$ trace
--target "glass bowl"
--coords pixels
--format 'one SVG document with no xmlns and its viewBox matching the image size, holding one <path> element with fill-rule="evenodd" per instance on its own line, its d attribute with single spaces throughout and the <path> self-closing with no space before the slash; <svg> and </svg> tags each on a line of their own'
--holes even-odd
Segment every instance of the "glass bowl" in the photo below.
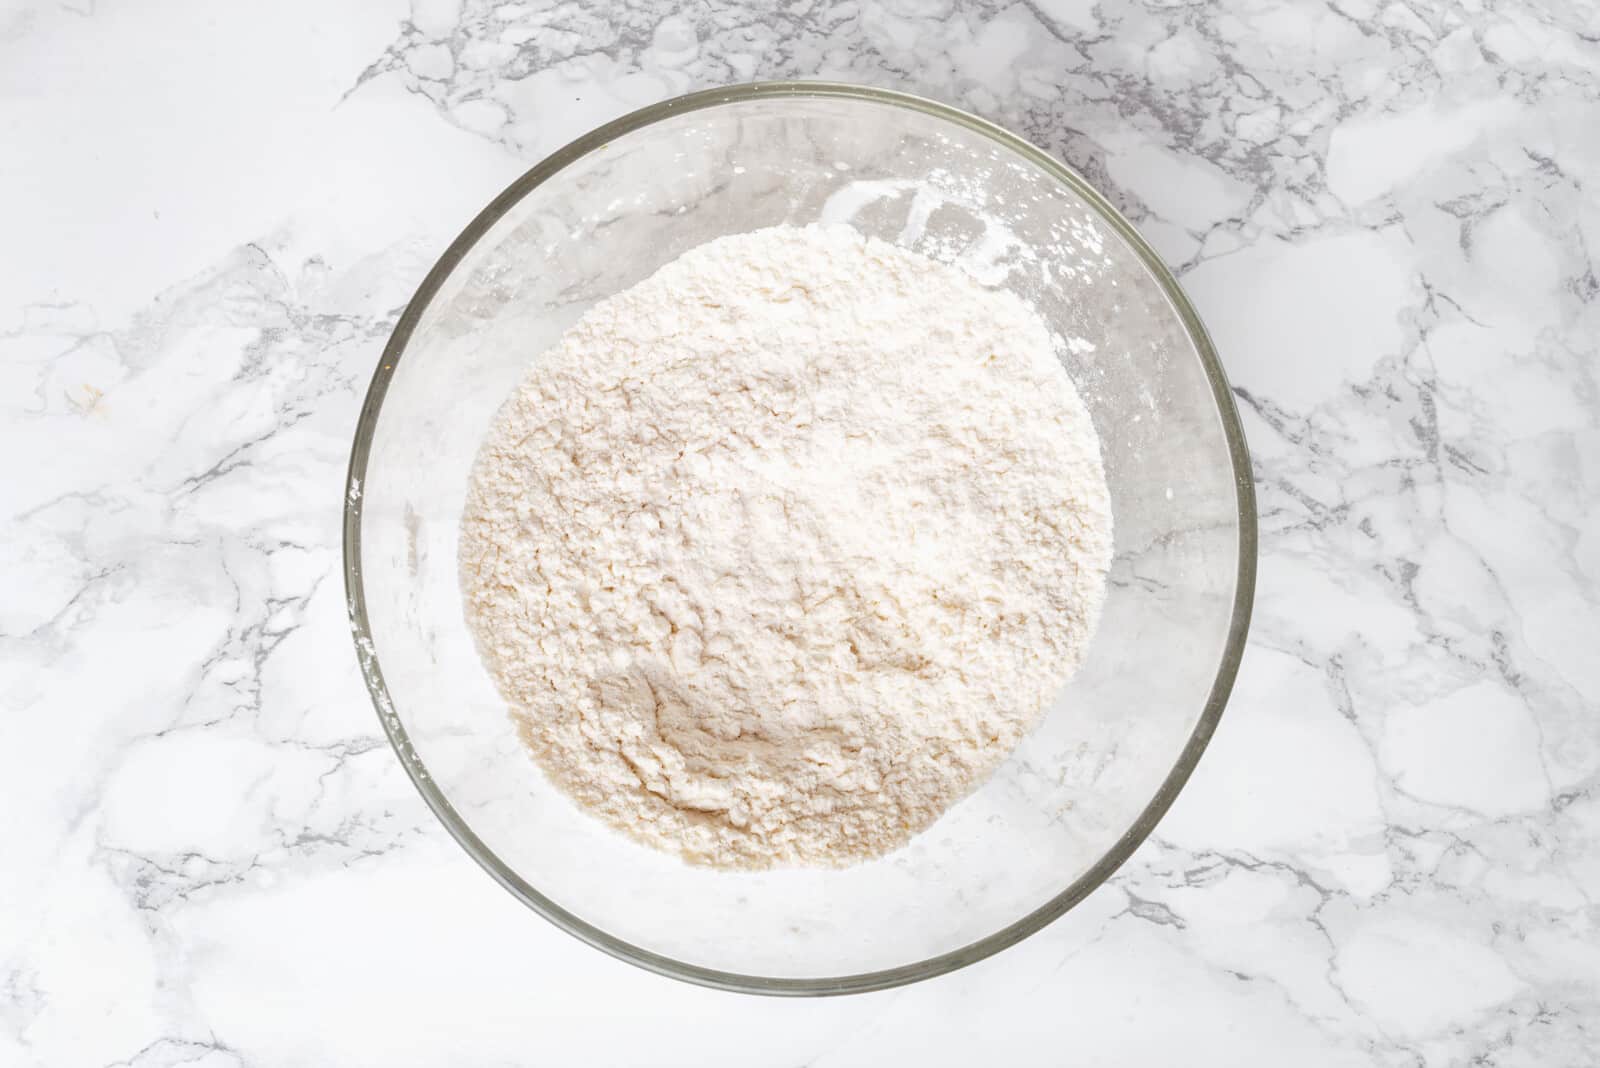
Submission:
<svg viewBox="0 0 1600 1068">
<path fill-rule="evenodd" d="M 530 908 L 592 945 L 651 970 L 711 986 L 774 994 L 831 994 L 888 987 L 943 973 L 989 955 L 1040 929 L 1103 883 L 1151 831 L 1193 769 L 1220 716 L 1244 646 L 1254 581 L 1256 522 L 1247 451 L 1224 373 L 1194 310 L 1150 247 L 1103 197 L 1046 153 L 981 119 L 917 97 L 836 83 L 769 83 L 699 92 L 647 108 L 597 129 L 536 166 L 482 210 L 433 268 L 400 319 L 373 378 L 355 434 L 344 519 L 345 568 L 351 621 L 366 682 L 397 754 L 434 812 L 474 859 Z M 688 249 L 725 234 L 820 220 L 838 222 L 964 268 L 1027 299 L 1064 340 L 1063 356 L 1100 433 L 1115 521 L 1115 555 L 1101 626 L 1076 677 L 1000 771 L 899 852 L 845 869 L 728 872 L 687 865 L 608 830 L 554 789 L 523 750 L 464 623 L 457 573 L 457 535 L 470 464 L 497 408 L 536 357 L 594 302 L 636 283 Z"/>
</svg>

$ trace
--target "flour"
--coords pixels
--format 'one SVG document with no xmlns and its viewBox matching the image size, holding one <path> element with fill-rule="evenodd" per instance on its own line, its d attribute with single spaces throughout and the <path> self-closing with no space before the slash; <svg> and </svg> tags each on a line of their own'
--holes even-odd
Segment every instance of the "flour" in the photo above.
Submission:
<svg viewBox="0 0 1600 1068">
<path fill-rule="evenodd" d="M 708 242 L 589 311 L 534 367 L 500 412 L 474 467 L 462 528 L 461 561 L 468 620 L 529 749 L 553 781 L 596 815 L 646 843 L 716 866 L 838 865 L 896 849 L 989 774 L 1028 730 L 1079 663 L 1098 617 L 1111 550 L 1109 501 L 1093 426 L 1037 315 L 1013 295 L 984 288 L 956 269 L 833 226 L 770 229 Z"/>
</svg>

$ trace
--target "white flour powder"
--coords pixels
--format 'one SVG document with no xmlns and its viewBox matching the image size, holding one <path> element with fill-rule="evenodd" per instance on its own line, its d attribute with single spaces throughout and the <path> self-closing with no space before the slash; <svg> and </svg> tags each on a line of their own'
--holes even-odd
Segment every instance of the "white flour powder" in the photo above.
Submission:
<svg viewBox="0 0 1600 1068">
<path fill-rule="evenodd" d="M 985 289 L 957 270 L 840 227 L 773 228 L 706 243 L 589 312 L 537 363 L 500 413 L 474 468 L 461 536 L 468 622 L 535 758 L 559 786 L 618 829 L 694 861 L 729 867 L 846 863 L 897 848 L 990 773 L 1018 742 L 1078 664 L 1098 617 L 1111 550 L 1109 502 L 1095 432 L 1039 318 L 1015 296 Z"/>
</svg>

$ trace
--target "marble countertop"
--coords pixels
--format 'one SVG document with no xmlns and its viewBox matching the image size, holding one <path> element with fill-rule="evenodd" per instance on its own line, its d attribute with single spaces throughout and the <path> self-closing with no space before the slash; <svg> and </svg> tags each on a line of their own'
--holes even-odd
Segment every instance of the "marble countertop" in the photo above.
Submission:
<svg viewBox="0 0 1600 1068">
<path fill-rule="evenodd" d="M 0 1063 L 66 1065 L 600 1064 L 845 1066 L 886 1064 L 1574 1065 L 1600 1063 L 1600 157 L 1600 15 L 1588 0 L 1221 0 L 792 2 L 779 10 L 467 0 L 142 5 L 21 0 L 0 10 L 0 507 L 5 596 L 0 599 Z M 382 343 L 431 260 L 488 198 L 546 153 L 604 119 L 694 87 L 769 77 L 826 77 L 918 91 L 1006 123 L 1083 171 L 1137 222 L 1179 274 L 1215 333 L 1246 420 L 1262 503 L 1260 587 L 1252 636 L 1233 701 L 1195 778 L 1155 835 L 1112 882 L 1043 933 L 973 968 L 896 992 L 806 1002 L 739 997 L 660 979 L 592 951 L 527 912 L 479 871 L 430 816 L 383 740 L 351 652 L 338 567 L 341 481 L 358 405 Z"/>
</svg>

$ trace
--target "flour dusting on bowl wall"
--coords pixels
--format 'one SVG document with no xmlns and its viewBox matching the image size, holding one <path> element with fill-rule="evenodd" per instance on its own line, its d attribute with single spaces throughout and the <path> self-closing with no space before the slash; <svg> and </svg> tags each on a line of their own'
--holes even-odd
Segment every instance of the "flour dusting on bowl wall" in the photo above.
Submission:
<svg viewBox="0 0 1600 1068">
<path fill-rule="evenodd" d="M 914 98 L 843 86 L 784 84 L 701 93 L 618 120 L 535 168 L 468 228 L 407 309 L 375 378 L 355 444 L 346 527 L 347 577 L 364 668 L 397 750 L 434 810 L 474 857 L 521 899 L 579 937 L 648 968 L 707 984 L 774 993 L 833 993 L 907 983 L 978 959 L 1039 928 L 1101 883 L 1151 829 L 1198 758 L 1225 701 L 1242 645 L 1254 577 L 1254 512 L 1242 435 L 1215 355 L 1177 285 L 1124 220 L 1078 178 L 1033 148 L 976 118 Z M 705 243 L 736 234 L 824 224 L 953 268 L 975 290 L 999 295 L 1041 322 L 1098 438 L 1116 536 L 1098 627 L 1075 674 L 1001 764 L 963 769 L 976 788 L 899 849 L 846 848 L 847 867 L 805 867 L 795 846 L 767 870 L 718 871 L 614 832 L 536 767 L 483 661 L 462 605 L 460 529 L 479 446 L 505 400 L 586 313 Z M 759 805 L 714 791 L 710 765 L 673 767 L 671 749 L 640 748 L 664 709 L 685 760 L 744 744 L 756 766 L 827 704 L 778 701 L 797 717 L 721 725 L 713 739 L 676 686 L 674 648 L 686 666 L 704 661 L 709 629 L 666 598 L 631 624 L 661 626 L 651 671 L 619 666 L 585 731 L 607 733 L 630 781 L 691 808 L 700 789 L 707 820 L 759 822 Z M 1023 596 L 1015 619 L 1000 609 L 989 621 L 1041 628 L 995 702 L 962 701 L 950 730 L 975 738 L 1025 709 L 1029 680 L 1071 673 L 1067 639 L 1047 657 L 1050 614 Z M 959 676 L 959 664 L 919 664 L 901 654 L 934 647 L 924 641 L 850 651 L 804 617 L 794 624 L 825 661 L 774 671 L 741 661 L 746 677 L 829 683 L 828 655 L 870 665 L 881 651 L 906 680 Z M 881 538 L 876 555 L 852 546 L 839 559 L 886 569 L 873 591 L 935 576 L 955 599 L 1031 588 L 1026 581 L 985 591 L 981 567 L 956 582 L 905 539 Z M 927 480 L 925 505 L 979 522 L 984 491 L 1003 506 L 1019 484 L 996 467 L 992 480 Z M 908 747 L 904 761 L 860 761 L 858 740 L 839 730 L 810 755 L 847 781 L 940 753 L 938 746 Z M 764 378 L 772 429 L 805 412 L 804 366 Z M 966 427 L 910 418 L 882 435 L 925 460 L 928 440 L 962 441 Z M 666 507 L 627 532 L 626 545 L 655 544 L 681 515 Z M 940 623 L 931 582 L 909 616 L 924 633 Z M 941 388 L 937 374 L 882 391 L 901 398 Z M 1019 521 L 1052 522 L 1062 509 L 1013 510 Z M 899 505 L 862 495 L 873 523 Z M 751 514 L 739 529 L 762 532 L 783 517 Z M 1035 459 L 1059 454 L 1070 433 L 1028 452 Z M 884 376 L 904 372 L 911 355 L 874 364 Z M 838 471 L 855 493 L 870 464 Z M 827 559 L 821 534 L 795 561 Z M 785 532 L 834 530 L 790 517 Z M 720 488 L 713 469 L 678 476 Z M 760 457 L 763 442 L 751 441 L 739 462 Z M 796 598 L 825 622 L 829 607 Z M 930 554 L 950 549 L 929 533 Z"/>
</svg>

